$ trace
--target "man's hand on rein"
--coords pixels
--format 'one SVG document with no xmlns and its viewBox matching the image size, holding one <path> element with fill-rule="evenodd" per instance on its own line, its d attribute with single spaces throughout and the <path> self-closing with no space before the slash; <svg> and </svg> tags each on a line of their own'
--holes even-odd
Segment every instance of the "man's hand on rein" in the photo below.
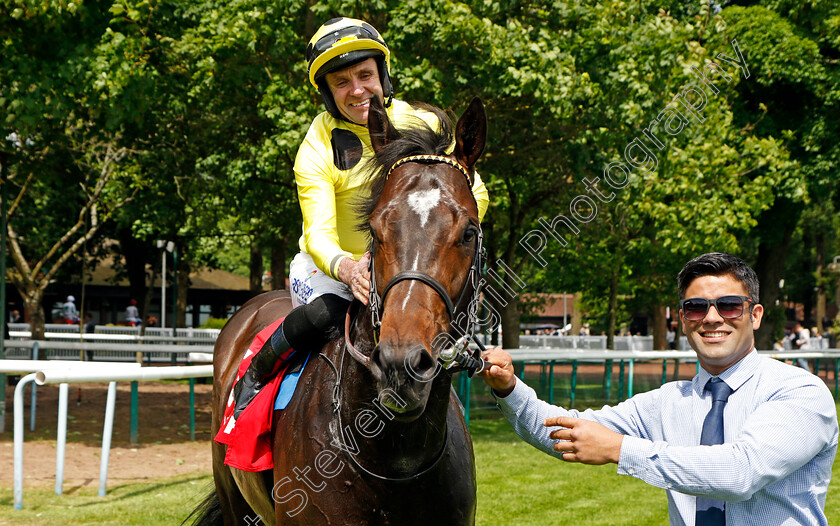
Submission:
<svg viewBox="0 0 840 526">
<path fill-rule="evenodd" d="M 511 355 L 497 346 L 486 351 L 482 355 L 483 360 L 492 366 L 479 374 L 485 381 L 496 393 L 500 397 L 506 397 L 514 388 L 516 381 Z"/>
</svg>

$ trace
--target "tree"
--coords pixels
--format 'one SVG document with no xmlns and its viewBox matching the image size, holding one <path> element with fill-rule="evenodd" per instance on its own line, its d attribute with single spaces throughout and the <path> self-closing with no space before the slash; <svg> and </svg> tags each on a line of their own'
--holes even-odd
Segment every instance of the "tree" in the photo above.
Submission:
<svg viewBox="0 0 840 526">
<path fill-rule="evenodd" d="M 837 38 L 840 21 L 840 6 L 835 2 L 819 1 L 809 4 L 807 8 L 785 1 L 749 2 L 749 7 L 732 6 L 722 11 L 728 22 L 728 29 L 751 54 L 755 80 L 738 86 L 738 96 L 733 102 L 735 122 L 741 125 L 751 124 L 757 134 L 779 138 L 790 153 L 790 176 L 804 184 L 781 185 L 773 189 L 775 196 L 772 207 L 764 212 L 752 234 L 755 239 L 756 267 L 761 283 L 761 300 L 768 312 L 757 335 L 757 348 L 771 348 L 774 338 L 779 336 L 786 320 L 783 309 L 776 305 L 781 298 L 779 283 L 785 276 L 785 263 L 797 224 L 809 215 L 802 213 L 807 206 L 831 213 L 837 198 L 837 172 L 840 165 L 840 151 L 836 139 L 839 130 L 837 121 L 840 72 L 837 59 L 840 54 L 840 43 Z M 811 262 L 812 271 L 827 261 Z M 808 230 L 825 226 L 806 225 Z M 759 120 L 758 115 L 766 111 L 766 115 Z"/>
<path fill-rule="evenodd" d="M 33 338 L 42 339 L 44 322 L 43 293 L 62 267 L 134 193 L 136 186 L 128 160 L 132 150 L 124 144 L 119 126 L 111 119 L 122 101 L 106 97 L 110 80 L 98 76 L 97 55 L 101 50 L 100 38 L 107 22 L 101 11 L 102 5 L 94 2 L 83 6 L 73 5 L 65 9 L 61 3 L 53 2 L 33 8 L 24 3 L 11 2 L 0 8 L 0 52 L 4 58 L 0 64 L 0 106 L 5 117 L 0 126 L 0 135 L 6 139 L 0 146 L 0 162 L 8 176 L 10 203 L 8 210 L 9 253 L 13 262 L 7 273 L 22 295 L 32 322 Z"/>
</svg>

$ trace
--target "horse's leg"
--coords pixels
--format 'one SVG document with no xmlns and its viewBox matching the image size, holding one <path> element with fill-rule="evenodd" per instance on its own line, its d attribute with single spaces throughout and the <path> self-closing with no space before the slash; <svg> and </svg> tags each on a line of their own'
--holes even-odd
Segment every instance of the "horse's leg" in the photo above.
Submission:
<svg viewBox="0 0 840 526">
<path fill-rule="evenodd" d="M 229 467 L 224 465 L 225 448 L 222 444 L 213 443 L 213 473 L 215 486 L 225 526 L 242 525 L 245 517 L 254 514 L 244 497 L 238 488 Z"/>
<path fill-rule="evenodd" d="M 286 313 L 291 307 L 288 291 L 274 291 L 260 295 L 245 304 L 228 322 L 217 339 L 214 352 L 214 377 L 213 408 L 211 428 L 213 437 L 218 432 L 229 394 L 242 356 L 259 331 Z M 261 474 L 236 471 L 236 476 L 224 462 L 226 449 L 224 445 L 212 442 L 214 482 L 225 524 L 230 526 L 246 524 L 245 517 L 252 517 L 251 524 L 257 515 L 249 504 L 240 487 L 245 488 L 248 493 L 256 485 L 253 479 L 259 480 L 263 493 L 262 500 L 268 500 L 266 485 Z M 263 523 L 272 524 L 273 514 L 263 514 Z"/>
</svg>

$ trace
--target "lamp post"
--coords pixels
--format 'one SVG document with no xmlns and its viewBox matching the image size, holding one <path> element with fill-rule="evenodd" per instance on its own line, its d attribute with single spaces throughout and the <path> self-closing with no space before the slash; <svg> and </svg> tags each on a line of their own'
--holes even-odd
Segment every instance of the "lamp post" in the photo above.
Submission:
<svg viewBox="0 0 840 526">
<path fill-rule="evenodd" d="M 166 253 L 174 250 L 175 246 L 172 241 L 157 240 L 156 243 L 157 247 L 162 250 L 161 291 L 161 328 L 166 328 Z"/>
</svg>

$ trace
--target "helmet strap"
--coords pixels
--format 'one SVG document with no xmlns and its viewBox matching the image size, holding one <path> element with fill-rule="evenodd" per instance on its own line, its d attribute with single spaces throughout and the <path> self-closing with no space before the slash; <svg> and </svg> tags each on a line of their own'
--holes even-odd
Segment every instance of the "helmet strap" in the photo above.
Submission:
<svg viewBox="0 0 840 526">
<path fill-rule="evenodd" d="M 391 106 L 394 97 L 394 93 L 389 73 L 384 56 L 376 58 L 380 80 L 383 91 L 383 105 L 387 108 Z"/>
<path fill-rule="evenodd" d="M 319 91 L 321 95 L 328 113 L 335 118 L 341 120 L 351 122 L 344 117 L 338 109 L 330 89 L 325 79 L 323 78 L 316 81 L 319 87 Z"/>
</svg>

